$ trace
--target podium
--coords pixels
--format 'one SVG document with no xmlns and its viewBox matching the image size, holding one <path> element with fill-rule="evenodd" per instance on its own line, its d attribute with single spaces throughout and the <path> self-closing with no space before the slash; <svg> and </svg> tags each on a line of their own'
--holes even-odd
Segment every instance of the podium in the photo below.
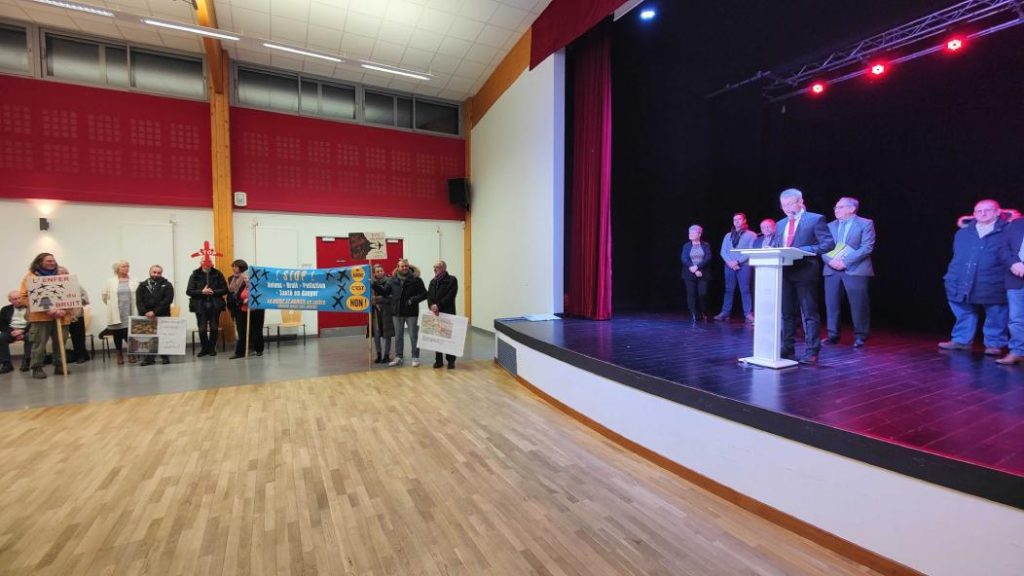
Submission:
<svg viewBox="0 0 1024 576">
<path fill-rule="evenodd" d="M 782 320 L 781 307 L 783 268 L 804 257 L 817 257 L 812 253 L 789 247 L 774 248 L 742 249 L 734 251 L 749 257 L 748 264 L 755 268 L 755 292 L 754 296 L 756 320 L 754 326 L 754 336 L 753 355 L 738 359 L 742 362 L 775 369 L 785 368 L 798 364 L 795 360 L 784 359 L 780 357 Z"/>
</svg>

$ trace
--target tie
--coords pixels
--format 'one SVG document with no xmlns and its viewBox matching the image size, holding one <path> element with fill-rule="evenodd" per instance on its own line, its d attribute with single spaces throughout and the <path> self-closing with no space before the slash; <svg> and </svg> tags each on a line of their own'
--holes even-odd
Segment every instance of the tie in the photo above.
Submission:
<svg viewBox="0 0 1024 576">
<path fill-rule="evenodd" d="M 793 242 L 797 225 L 797 220 L 791 218 L 788 224 L 788 231 L 785 246 L 787 247 L 791 247 Z"/>
</svg>

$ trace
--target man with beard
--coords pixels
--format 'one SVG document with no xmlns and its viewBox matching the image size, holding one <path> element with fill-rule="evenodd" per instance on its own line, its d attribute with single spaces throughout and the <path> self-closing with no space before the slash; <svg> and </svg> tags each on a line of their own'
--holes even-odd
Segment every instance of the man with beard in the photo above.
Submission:
<svg viewBox="0 0 1024 576">
<path fill-rule="evenodd" d="M 138 313 L 150 319 L 162 317 L 171 317 L 170 307 L 174 299 L 174 290 L 172 284 L 163 277 L 163 268 L 158 265 L 152 265 L 149 270 L 149 278 L 139 284 L 136 290 L 136 301 Z M 140 365 L 145 366 L 152 365 L 156 362 L 152 355 L 147 355 Z M 166 355 L 161 355 L 162 364 L 170 364 L 170 358 Z"/>
</svg>

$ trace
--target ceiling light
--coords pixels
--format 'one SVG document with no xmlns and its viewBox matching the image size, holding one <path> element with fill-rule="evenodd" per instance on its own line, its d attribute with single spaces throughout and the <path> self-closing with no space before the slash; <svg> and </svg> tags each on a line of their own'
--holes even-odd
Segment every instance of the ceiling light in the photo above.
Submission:
<svg viewBox="0 0 1024 576">
<path fill-rule="evenodd" d="M 364 68 L 377 71 L 404 76 L 426 81 L 431 79 L 430 77 L 415 73 L 389 68 L 383 67 L 378 65 L 368 64 L 365 63 L 360 65 Z"/>
<path fill-rule="evenodd" d="M 294 48 L 268 43 L 263 43 L 263 46 L 273 49 L 306 56 L 317 58 L 339 63 L 343 61 L 342 59 L 332 56 L 316 53 Z"/>
<path fill-rule="evenodd" d="M 205 36 L 226 40 L 239 41 L 239 37 L 203 28 L 171 23 L 149 19 L 142 19 L 143 23 L 151 25 L 193 33 Z"/>
<path fill-rule="evenodd" d="M 656 15 L 656 11 L 653 9 L 643 9 L 640 14 L 640 19 L 645 20 L 652 20 Z"/>
<path fill-rule="evenodd" d="M 103 9 L 90 6 L 57 0 L 31 0 L 35 2 L 52 6 L 74 10 L 107 17 L 115 17 L 114 13 L 108 10 Z"/>
</svg>

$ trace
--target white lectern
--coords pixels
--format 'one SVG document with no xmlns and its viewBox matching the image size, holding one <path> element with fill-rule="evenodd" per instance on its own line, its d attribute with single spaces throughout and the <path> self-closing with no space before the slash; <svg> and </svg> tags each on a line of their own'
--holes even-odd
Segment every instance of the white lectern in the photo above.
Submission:
<svg viewBox="0 0 1024 576">
<path fill-rule="evenodd" d="M 796 365 L 797 361 L 780 358 L 782 320 L 781 309 L 781 296 L 783 268 L 804 257 L 816 255 L 799 249 L 782 247 L 777 248 L 744 249 L 734 250 L 749 257 L 748 264 L 755 268 L 755 315 L 753 356 L 740 358 L 741 362 L 777 369 Z"/>
</svg>

